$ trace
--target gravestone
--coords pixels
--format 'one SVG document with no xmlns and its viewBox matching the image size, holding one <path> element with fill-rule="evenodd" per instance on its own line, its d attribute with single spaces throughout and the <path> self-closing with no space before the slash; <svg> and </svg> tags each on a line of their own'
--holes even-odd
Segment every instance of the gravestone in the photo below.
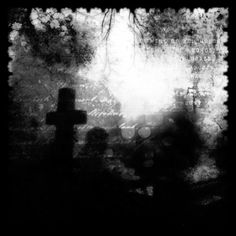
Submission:
<svg viewBox="0 0 236 236">
<path fill-rule="evenodd" d="M 80 110 L 75 110 L 75 90 L 70 88 L 63 88 L 59 90 L 57 111 L 53 112 L 49 112 L 46 116 L 46 124 L 51 125 L 55 125 L 56 127 L 55 139 L 53 157 L 55 166 L 67 171 L 70 171 L 72 167 L 73 156 L 74 134 L 74 124 L 85 124 L 87 121 L 87 116 L 86 111 Z"/>
</svg>

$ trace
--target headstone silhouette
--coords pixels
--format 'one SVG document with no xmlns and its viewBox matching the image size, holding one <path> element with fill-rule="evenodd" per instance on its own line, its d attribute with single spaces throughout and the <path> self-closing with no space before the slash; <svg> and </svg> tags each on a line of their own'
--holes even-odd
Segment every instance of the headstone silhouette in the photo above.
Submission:
<svg viewBox="0 0 236 236">
<path fill-rule="evenodd" d="M 55 142 L 54 151 L 53 155 L 55 159 L 55 165 L 65 170 L 70 170 L 72 167 L 73 153 L 74 137 L 74 133 L 73 126 L 76 124 L 85 124 L 87 121 L 87 116 L 86 111 L 80 110 L 75 110 L 75 90 L 70 88 L 63 88 L 59 90 L 57 112 L 51 112 L 47 113 L 46 118 L 46 124 L 51 125 L 55 125 L 56 127 Z"/>
</svg>

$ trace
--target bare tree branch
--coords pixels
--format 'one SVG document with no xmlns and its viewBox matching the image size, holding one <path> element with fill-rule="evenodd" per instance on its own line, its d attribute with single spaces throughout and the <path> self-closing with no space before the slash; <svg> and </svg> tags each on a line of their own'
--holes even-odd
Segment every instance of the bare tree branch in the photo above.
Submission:
<svg viewBox="0 0 236 236">
<path fill-rule="evenodd" d="M 105 20 L 107 16 L 107 14 L 108 14 L 110 10 L 108 9 L 106 9 L 104 15 L 102 22 L 102 26 L 101 24 L 102 28 L 101 27 L 102 34 L 103 32 Z"/>
<path fill-rule="evenodd" d="M 112 28 L 112 24 L 114 21 L 115 14 L 115 10 L 114 9 L 110 9 L 106 12 L 105 13 L 104 20 L 107 14 L 110 13 L 109 15 L 109 19 L 108 28 L 105 35 L 103 39 L 107 41 L 108 38 L 110 34 Z M 102 25 L 102 29 L 104 26 L 104 21 L 103 21 Z"/>
</svg>

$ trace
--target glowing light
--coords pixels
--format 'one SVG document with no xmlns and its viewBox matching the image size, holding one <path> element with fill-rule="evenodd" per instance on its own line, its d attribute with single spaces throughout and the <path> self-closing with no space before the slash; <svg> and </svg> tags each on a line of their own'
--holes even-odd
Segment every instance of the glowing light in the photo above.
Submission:
<svg viewBox="0 0 236 236">
<path fill-rule="evenodd" d="M 165 52 L 158 51 L 156 55 L 146 58 L 146 55 L 138 48 L 134 48 L 133 43 L 133 35 L 128 27 L 126 18 L 120 18 L 113 30 L 110 40 L 112 42 L 110 50 L 112 55 L 116 58 L 116 63 L 113 67 L 114 72 L 109 75 L 108 82 L 108 86 L 112 93 L 118 100 L 121 104 L 122 113 L 126 119 L 134 119 L 142 115 L 149 115 L 154 113 L 173 104 L 174 100 L 174 88 L 187 88 L 189 85 L 189 80 L 191 73 L 191 71 L 186 62 L 177 51 L 172 48 L 166 48 Z"/>
<path fill-rule="evenodd" d="M 121 128 L 121 133 L 122 137 L 126 139 L 130 139 L 134 137 L 135 133 L 135 128 Z"/>
<path fill-rule="evenodd" d="M 146 138 L 150 136 L 151 132 L 150 128 L 148 127 L 142 127 L 138 130 L 138 134 L 143 138 Z"/>
<path fill-rule="evenodd" d="M 108 41 L 101 41 L 99 37 L 96 37 L 96 41 L 97 49 L 95 57 L 90 66 L 79 71 L 79 75 L 85 78 L 94 85 L 102 83 L 108 90 L 111 95 L 120 105 L 120 113 L 122 117 L 119 123 L 140 123 L 140 117 L 145 116 L 145 122 L 150 124 L 155 123 L 162 123 L 162 111 L 171 110 L 174 106 L 175 102 L 174 95 L 176 89 L 181 89 L 181 95 L 186 94 L 187 88 L 192 87 L 195 74 L 192 74 L 192 67 L 190 61 L 183 54 L 183 46 L 175 44 L 176 47 L 172 46 L 166 46 L 163 51 L 158 49 L 149 53 L 148 57 L 137 45 L 134 48 L 134 43 L 137 42 L 132 31 L 129 27 L 129 10 L 122 10 L 116 14 L 114 23 L 112 26 Z M 223 116 L 227 114 L 226 105 L 222 104 L 227 100 L 228 96 L 224 88 L 227 84 L 227 77 L 223 75 L 227 68 L 227 63 L 223 61 L 219 61 L 207 69 L 203 70 L 199 74 L 200 79 L 198 83 L 198 88 L 200 92 L 209 92 L 209 98 L 207 98 L 207 105 L 201 113 L 202 118 L 199 124 L 201 128 L 203 135 L 206 136 L 209 144 L 213 145 L 215 137 L 221 132 L 227 128 L 227 122 L 222 122 Z M 101 13 L 96 25 L 99 26 L 103 17 Z M 200 100 L 196 100 L 196 103 L 201 107 Z M 194 17 L 198 16 L 199 12 L 194 12 Z M 208 138 L 208 134 L 211 134 L 212 138 Z M 223 42 L 220 43 L 223 49 Z M 216 59 L 212 58 L 213 62 Z"/>
<path fill-rule="evenodd" d="M 88 70 L 86 76 L 89 80 L 98 81 L 103 81 L 106 85 L 111 93 L 118 101 L 121 105 L 121 113 L 126 121 L 137 119 L 140 115 L 150 115 L 156 113 L 162 109 L 173 105 L 174 99 L 173 97 L 175 88 L 186 88 L 190 86 L 191 69 L 177 48 L 166 48 L 165 52 L 157 50 L 156 54 L 147 58 L 145 54 L 140 48 L 134 47 L 134 35 L 128 26 L 128 11 L 122 10 L 117 16 L 107 43 L 97 49 L 97 55 L 92 65 Z"/>
</svg>

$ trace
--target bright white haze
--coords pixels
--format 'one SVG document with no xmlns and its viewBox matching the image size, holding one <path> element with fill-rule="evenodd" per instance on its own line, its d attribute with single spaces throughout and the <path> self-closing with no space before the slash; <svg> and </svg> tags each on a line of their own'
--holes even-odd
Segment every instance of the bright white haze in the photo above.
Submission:
<svg viewBox="0 0 236 236">
<path fill-rule="evenodd" d="M 179 88 L 187 89 L 187 87 L 191 87 L 191 68 L 181 54 L 179 49 L 167 47 L 164 52 L 160 50 L 147 56 L 144 51 L 137 47 L 137 44 L 134 48 L 134 34 L 129 27 L 128 11 L 124 10 L 116 15 L 115 22 L 112 28 L 107 44 L 103 43 L 98 49 L 94 60 L 89 68 L 87 69 L 86 76 L 89 80 L 98 81 L 103 81 L 111 93 L 121 104 L 121 112 L 125 120 L 134 120 L 141 115 L 148 115 L 153 114 L 172 105 L 174 101 L 174 89 Z"/>
</svg>

